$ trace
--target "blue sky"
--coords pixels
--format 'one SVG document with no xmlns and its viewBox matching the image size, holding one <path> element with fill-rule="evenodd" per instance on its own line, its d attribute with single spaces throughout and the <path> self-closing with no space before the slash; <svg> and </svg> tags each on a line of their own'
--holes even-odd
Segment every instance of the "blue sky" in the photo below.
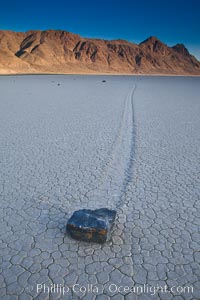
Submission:
<svg viewBox="0 0 200 300">
<path fill-rule="evenodd" d="M 61 29 L 76 33 L 86 37 L 94 37 L 108 39 L 114 39 L 119 38 L 138 43 L 152 35 L 156 36 L 164 42 L 171 46 L 177 43 L 184 43 L 191 53 L 195 55 L 200 61 L 200 0 L 158 0 L 136 0 L 99 0 L 87 0 L 83 1 L 77 0 L 60 0 L 52 1 L 42 0 L 28 1 L 22 0 L 18 1 L 10 0 L 1 2 L 0 11 L 0 29 L 5 29 L 19 31 L 26 31 L 32 29 Z"/>
</svg>

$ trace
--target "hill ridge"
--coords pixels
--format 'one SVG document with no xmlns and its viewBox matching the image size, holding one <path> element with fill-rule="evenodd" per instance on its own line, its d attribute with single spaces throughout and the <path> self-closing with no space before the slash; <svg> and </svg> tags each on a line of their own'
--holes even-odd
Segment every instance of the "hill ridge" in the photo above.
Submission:
<svg viewBox="0 0 200 300">
<path fill-rule="evenodd" d="M 123 39 L 109 40 L 81 37 L 80 35 L 61 30 L 56 30 L 50 29 L 48 30 L 30 30 L 26 32 L 17 32 L 4 30 L 0 30 L 0 73 L 81 73 L 96 74 L 100 73 L 115 74 L 163 74 L 186 75 L 200 75 L 200 63 L 188 50 L 183 44 L 179 43 L 170 47 L 154 36 L 150 37 L 138 44 L 132 43 Z"/>
</svg>

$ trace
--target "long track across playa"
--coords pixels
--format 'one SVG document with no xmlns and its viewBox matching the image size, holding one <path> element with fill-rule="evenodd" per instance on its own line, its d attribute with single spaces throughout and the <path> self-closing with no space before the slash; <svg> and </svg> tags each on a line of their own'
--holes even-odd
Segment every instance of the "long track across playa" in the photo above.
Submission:
<svg viewBox="0 0 200 300">
<path fill-rule="evenodd" d="M 177 300 L 200 299 L 200 176 L 200 78 L 191 77 L 125 76 L 32 75 L 20 76 L 0 76 L 0 252 L 0 299 L 109 299 L 118 300 L 173 299 Z M 66 233 L 66 224 L 73 211 L 82 208 L 106 207 L 117 209 L 118 214 L 111 241 L 103 245 L 82 243 L 71 239 Z"/>
</svg>

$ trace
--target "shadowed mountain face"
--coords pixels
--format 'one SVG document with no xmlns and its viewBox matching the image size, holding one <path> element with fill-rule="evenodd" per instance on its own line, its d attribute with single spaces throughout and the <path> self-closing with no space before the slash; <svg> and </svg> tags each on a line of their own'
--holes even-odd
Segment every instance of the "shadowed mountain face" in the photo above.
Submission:
<svg viewBox="0 0 200 300">
<path fill-rule="evenodd" d="M 0 73 L 96 73 L 133 74 L 187 74 L 200 75 L 200 62 L 193 56 L 188 51 L 183 44 L 178 44 L 170 48 L 155 37 L 151 37 L 144 41 L 138 45 L 122 40 L 115 40 L 111 41 L 96 39 L 91 39 L 83 38 L 78 35 L 64 31 L 56 30 L 48 30 L 46 31 L 29 31 L 25 33 L 21 33 L 8 31 L 0 31 Z"/>
</svg>

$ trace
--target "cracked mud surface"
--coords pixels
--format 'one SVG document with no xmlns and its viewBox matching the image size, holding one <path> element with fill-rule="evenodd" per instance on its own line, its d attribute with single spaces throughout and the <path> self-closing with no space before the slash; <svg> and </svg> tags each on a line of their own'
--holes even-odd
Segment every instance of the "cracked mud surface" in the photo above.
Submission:
<svg viewBox="0 0 200 300">
<path fill-rule="evenodd" d="M 124 299 L 129 300 L 140 299 L 173 299 L 177 300 L 200 299 L 200 232 L 199 228 L 200 188 L 200 140 L 199 136 L 200 124 L 199 78 L 175 77 L 151 77 L 119 76 L 107 77 L 106 83 L 102 83 L 103 76 L 1 76 L 0 81 L 0 166 L 1 170 L 0 185 L 0 299 Z M 98 208 L 104 207 L 117 208 L 118 216 L 111 241 L 103 245 L 82 243 L 72 240 L 66 233 L 66 224 L 73 211 L 82 208 Z M 138 295 L 126 291 L 112 292 L 108 289 L 111 284 L 124 287 L 148 284 L 150 286 L 194 286 L 194 293 L 159 292 L 154 295 L 145 293 Z M 69 290 L 66 294 L 37 292 L 36 284 L 58 284 L 69 286 Z M 92 284 L 98 287 L 98 292 L 73 292 L 72 285 L 86 286 Z"/>
</svg>

